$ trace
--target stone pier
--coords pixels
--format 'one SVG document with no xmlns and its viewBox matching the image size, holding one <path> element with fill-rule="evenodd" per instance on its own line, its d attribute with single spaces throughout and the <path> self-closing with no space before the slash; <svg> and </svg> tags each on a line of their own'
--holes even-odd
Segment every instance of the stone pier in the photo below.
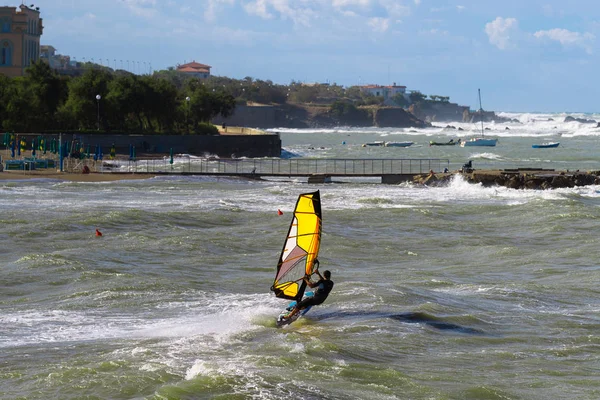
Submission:
<svg viewBox="0 0 600 400">
<path fill-rule="evenodd" d="M 415 175 L 412 182 L 426 185 L 433 186 L 446 184 L 453 176 L 458 174 L 463 176 L 469 183 L 480 184 L 487 187 L 492 186 L 503 186 L 515 189 L 543 189 L 566 188 L 596 184 L 600 184 L 600 171 L 558 171 L 551 169 L 525 168 L 517 168 L 513 169 L 493 170 L 472 170 L 464 171 L 460 170 L 447 173 L 434 173 Z"/>
</svg>

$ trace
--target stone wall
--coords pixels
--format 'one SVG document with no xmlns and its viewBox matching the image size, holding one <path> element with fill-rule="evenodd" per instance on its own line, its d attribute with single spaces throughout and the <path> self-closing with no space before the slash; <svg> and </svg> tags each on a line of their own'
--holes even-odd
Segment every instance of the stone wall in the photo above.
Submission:
<svg viewBox="0 0 600 400">
<path fill-rule="evenodd" d="M 151 155 L 168 154 L 172 148 L 175 154 L 190 154 L 199 156 L 212 155 L 223 157 L 281 157 L 281 140 L 278 134 L 250 135 L 226 135 L 210 136 L 188 135 L 130 135 L 108 134 L 86 134 L 70 133 L 62 135 L 62 142 L 76 140 L 82 144 L 85 151 L 90 144 L 90 152 L 94 152 L 96 146 L 101 146 L 104 155 L 108 155 L 114 143 L 118 155 L 130 155 L 130 146 L 135 146 L 136 156 L 143 154 Z M 27 150 L 31 149 L 31 139 L 40 135 L 36 134 L 17 134 L 21 137 L 26 136 L 28 144 Z M 49 142 L 55 137 L 58 141 L 59 135 L 43 135 Z M 48 152 L 50 147 L 46 146 Z"/>
</svg>

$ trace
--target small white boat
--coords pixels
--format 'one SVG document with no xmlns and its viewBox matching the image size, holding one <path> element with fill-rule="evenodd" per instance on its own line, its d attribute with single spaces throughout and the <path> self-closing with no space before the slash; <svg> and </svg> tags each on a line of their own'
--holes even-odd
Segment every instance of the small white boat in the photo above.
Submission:
<svg viewBox="0 0 600 400">
<path fill-rule="evenodd" d="M 389 142 L 385 142 L 385 147 L 408 147 L 415 143 L 409 141 L 395 142 L 391 141 Z"/>
<path fill-rule="evenodd" d="M 536 144 L 534 144 L 533 143 L 532 148 L 554 148 L 558 147 L 560 143 L 558 142 L 548 142 L 550 143 Z"/>
<path fill-rule="evenodd" d="M 362 145 L 362 147 L 382 146 L 386 145 L 384 141 L 375 141 L 373 142 L 368 142 Z"/>
</svg>

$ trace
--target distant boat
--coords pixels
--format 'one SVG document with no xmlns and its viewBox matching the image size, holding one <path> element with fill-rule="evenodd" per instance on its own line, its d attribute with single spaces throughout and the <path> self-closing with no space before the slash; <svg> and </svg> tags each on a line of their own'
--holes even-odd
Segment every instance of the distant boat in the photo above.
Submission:
<svg viewBox="0 0 600 400">
<path fill-rule="evenodd" d="M 382 146 L 386 145 L 384 141 L 375 141 L 373 142 L 368 142 L 362 145 L 362 147 Z"/>
<path fill-rule="evenodd" d="M 408 147 L 412 145 L 414 143 L 410 141 L 397 142 L 393 142 L 391 141 L 389 142 L 385 142 L 385 147 Z"/>
<path fill-rule="evenodd" d="M 479 138 L 474 138 L 463 141 L 461 144 L 462 147 L 475 146 L 485 146 L 492 147 L 496 146 L 497 142 L 497 139 L 488 139 L 481 137 Z"/>
<path fill-rule="evenodd" d="M 558 147 L 560 143 L 558 142 L 547 142 L 549 143 L 538 144 L 534 144 L 533 143 L 532 148 L 554 148 Z"/>
<path fill-rule="evenodd" d="M 479 111 L 481 118 L 481 137 L 468 139 L 461 142 L 461 147 L 476 146 L 483 146 L 494 147 L 497 143 L 497 139 L 489 139 L 484 138 L 483 117 L 483 111 L 481 103 L 480 89 L 478 89 L 479 101 L 480 107 Z"/>
<path fill-rule="evenodd" d="M 455 142 L 453 139 L 451 139 L 447 142 L 440 142 L 430 141 L 429 144 L 431 146 L 453 146 L 461 143 L 461 139 L 457 139 L 459 140 Z"/>
</svg>

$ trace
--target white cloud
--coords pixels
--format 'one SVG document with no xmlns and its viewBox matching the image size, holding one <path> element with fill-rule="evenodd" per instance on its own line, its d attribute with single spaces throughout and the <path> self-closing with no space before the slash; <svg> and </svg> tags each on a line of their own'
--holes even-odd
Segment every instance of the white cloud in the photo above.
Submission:
<svg viewBox="0 0 600 400">
<path fill-rule="evenodd" d="M 382 33 L 388 30 L 389 28 L 389 24 L 390 22 L 388 18 L 387 18 L 373 17 L 375 18 L 370 18 L 367 23 L 373 30 L 373 31 Z"/>
<path fill-rule="evenodd" d="M 345 11 L 341 11 L 341 14 L 346 17 L 357 17 L 358 15 L 358 14 L 352 11 L 348 11 L 344 10 Z"/>
<path fill-rule="evenodd" d="M 415 5 L 418 5 L 416 6 L 420 5 L 421 1 L 422 0 L 414 0 Z"/>
<path fill-rule="evenodd" d="M 420 36 L 421 35 L 440 36 L 448 36 L 449 34 L 450 33 L 446 30 L 442 30 L 434 28 L 431 28 L 433 29 L 419 31 Z"/>
<path fill-rule="evenodd" d="M 541 30 L 534 33 L 534 36 L 539 39 L 547 38 L 547 39 L 559 42 L 562 46 L 567 47 L 571 46 L 583 48 L 588 54 L 592 54 L 592 45 L 595 40 L 595 36 L 590 33 L 582 33 L 570 31 L 566 29 L 555 28 L 550 30 Z"/>
<path fill-rule="evenodd" d="M 146 18 L 151 18 L 157 15 L 158 11 L 155 8 L 157 1 L 155 0 L 121 0 L 125 5 L 133 14 Z"/>
<path fill-rule="evenodd" d="M 340 8 L 348 6 L 366 6 L 370 5 L 371 0 L 333 0 L 332 5 L 336 8 Z"/>
<path fill-rule="evenodd" d="M 516 47 L 514 40 L 519 32 L 517 19 L 513 18 L 506 18 L 498 17 L 493 21 L 486 24 L 485 31 L 488 36 L 490 43 L 502 50 L 510 49 Z"/>
<path fill-rule="evenodd" d="M 212 21 L 216 20 L 217 15 L 218 11 L 222 8 L 222 5 L 233 5 L 235 0 L 208 0 L 208 4 L 204 13 L 204 16 L 207 21 Z"/>
<path fill-rule="evenodd" d="M 380 0 L 381 5 L 387 12 L 390 17 L 404 17 L 410 15 L 411 11 L 410 7 L 399 4 L 397 0 Z"/>
<path fill-rule="evenodd" d="M 297 25 L 310 26 L 311 20 L 317 16 L 316 12 L 309 8 L 298 7 L 297 1 L 291 0 L 255 0 L 244 4 L 245 11 L 250 15 L 255 15 L 265 19 L 270 19 L 276 17 L 269 9 L 279 14 L 281 18 L 291 20 Z"/>
<path fill-rule="evenodd" d="M 250 15 L 254 15 L 260 17 L 264 19 L 269 19 L 274 18 L 272 14 L 268 12 L 267 8 L 267 4 L 266 0 L 256 0 L 255 2 L 251 2 L 244 5 L 245 11 Z"/>
</svg>

